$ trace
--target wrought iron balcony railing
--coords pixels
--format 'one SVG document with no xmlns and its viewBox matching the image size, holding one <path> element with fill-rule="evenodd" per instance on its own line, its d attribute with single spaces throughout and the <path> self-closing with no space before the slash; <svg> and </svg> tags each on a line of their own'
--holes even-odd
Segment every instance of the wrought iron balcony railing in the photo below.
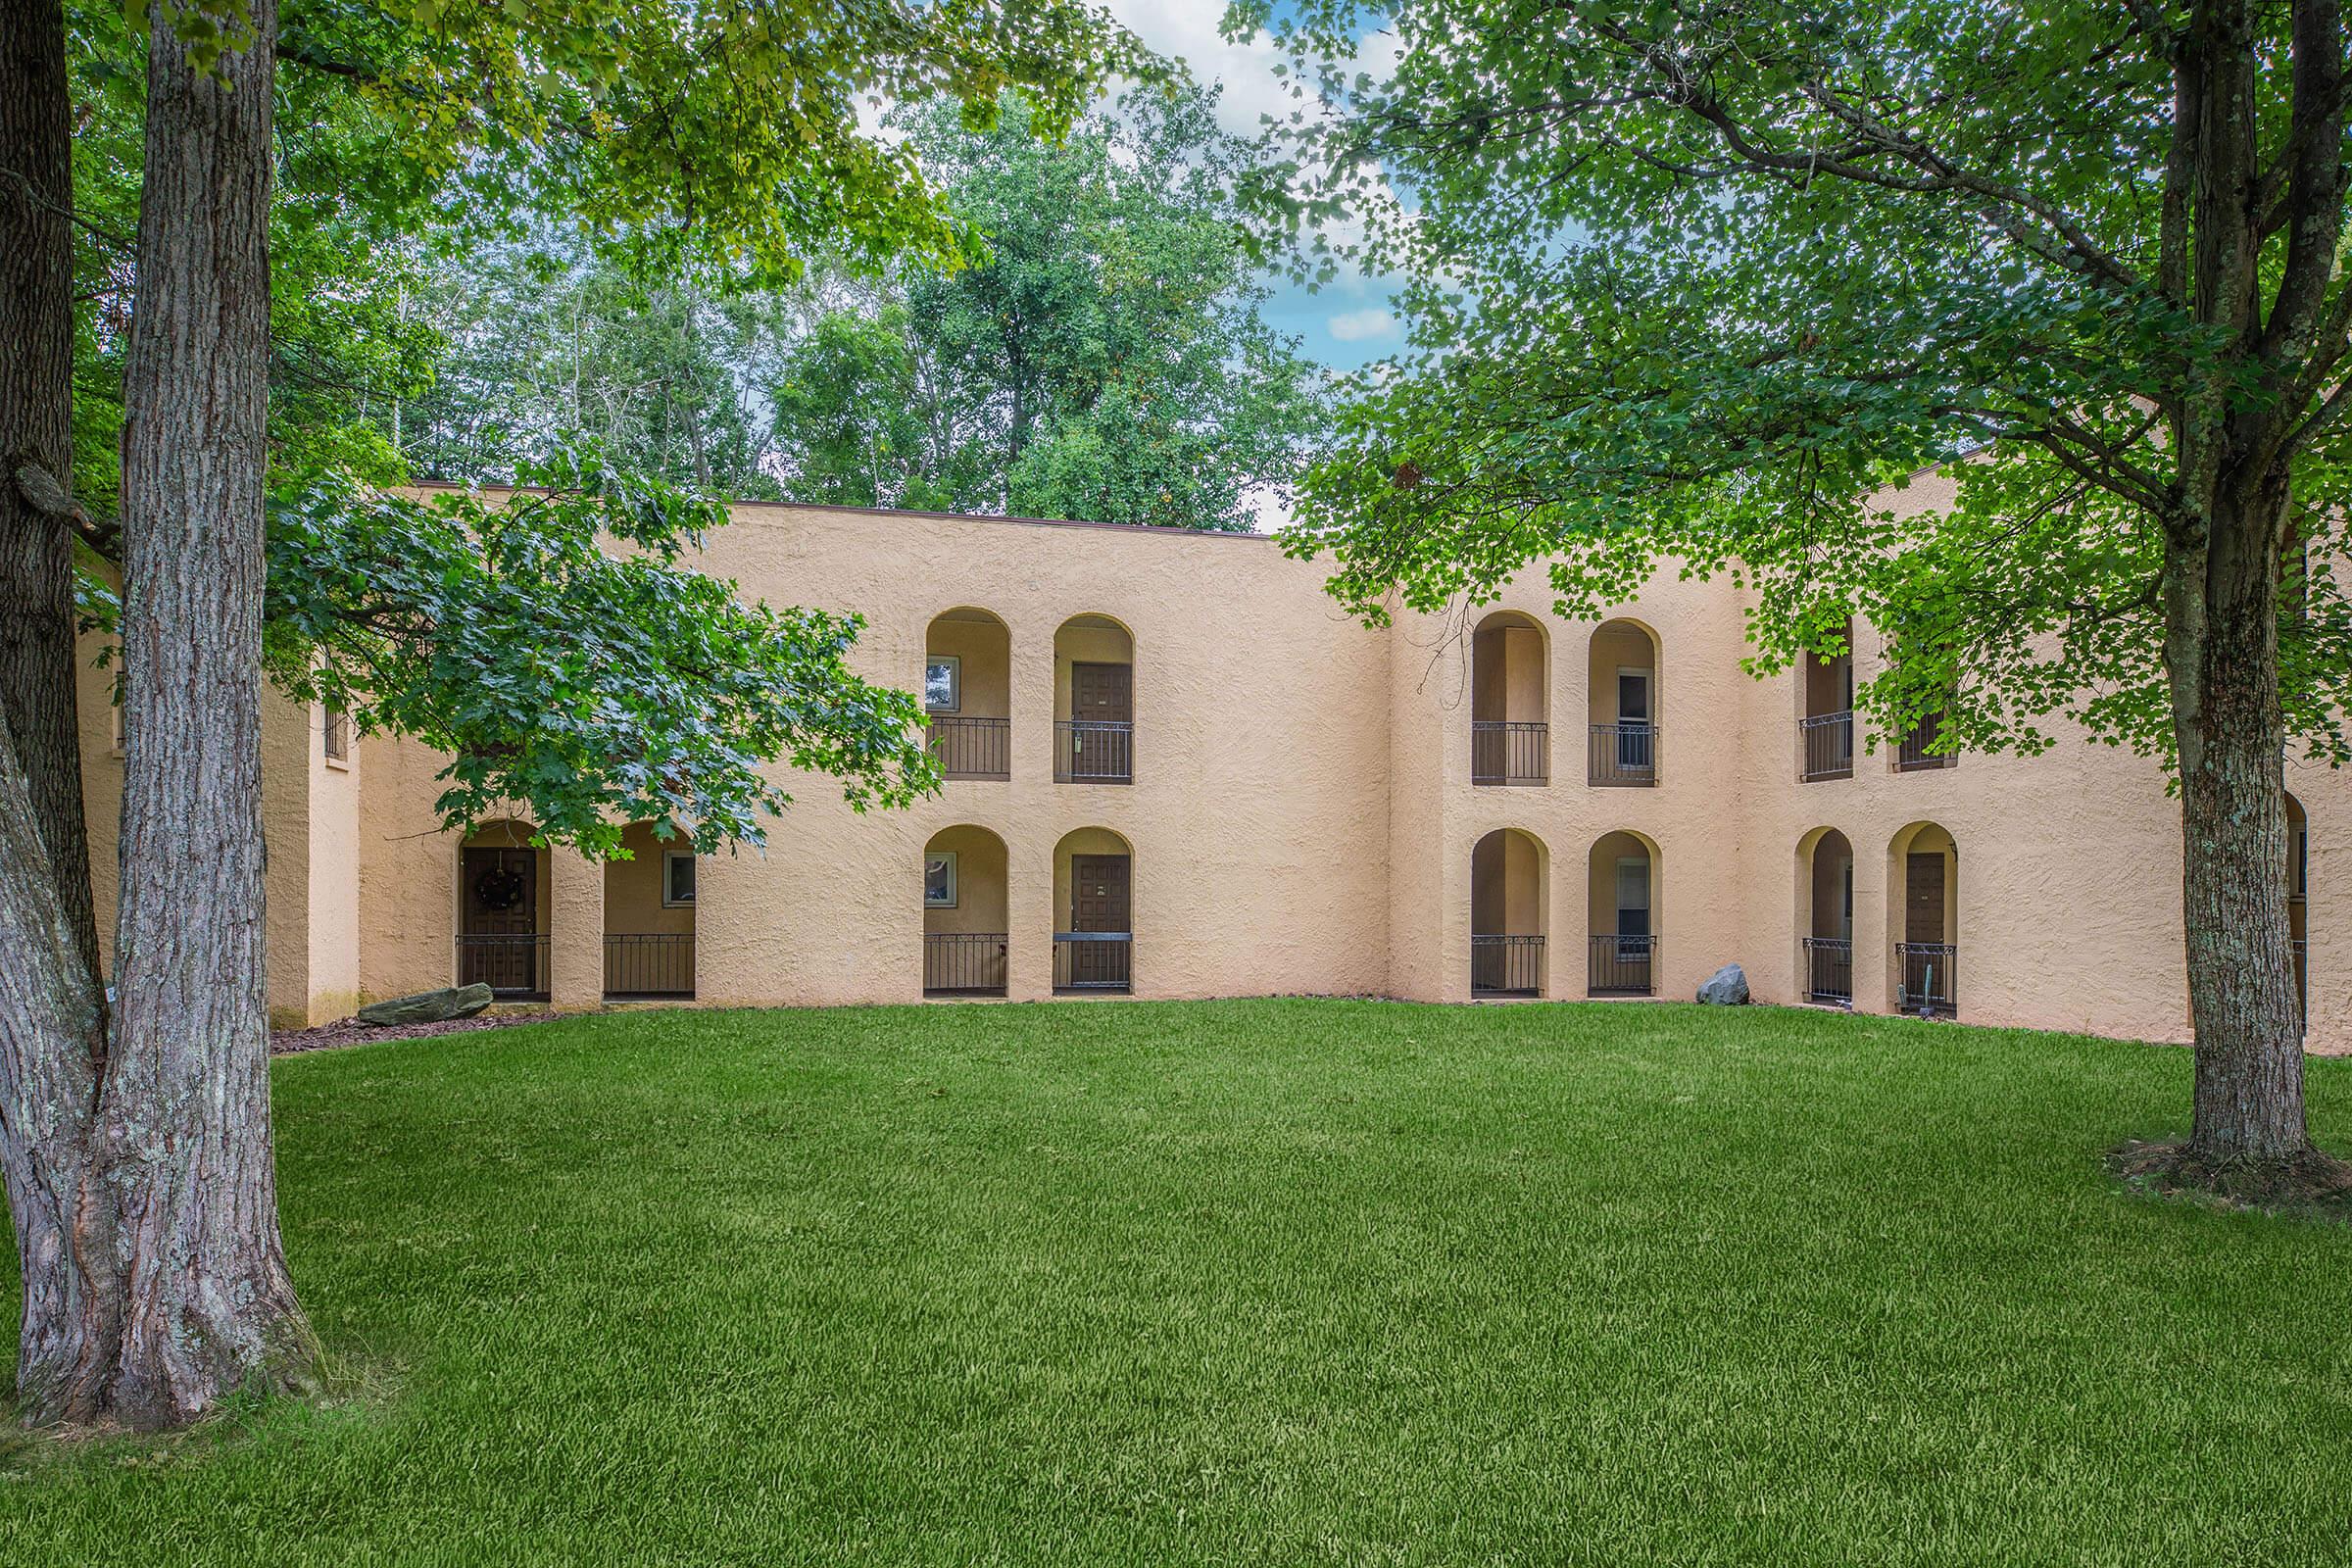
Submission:
<svg viewBox="0 0 2352 1568">
<path fill-rule="evenodd" d="M 1005 995 L 1008 942 L 1006 933 L 926 933 L 924 940 L 923 985 L 925 996 L 1001 996 Z"/>
<path fill-rule="evenodd" d="M 1905 772 L 1947 768 L 1957 765 L 1957 754 L 1938 753 L 1931 750 L 1939 737 L 1940 716 L 1932 714 L 1924 718 L 1903 737 L 1896 751 L 1895 770 Z"/>
<path fill-rule="evenodd" d="M 1543 785 L 1549 782 L 1548 725 L 1541 722 L 1497 721 L 1477 720 L 1472 723 L 1472 780 L 1478 785 Z"/>
<path fill-rule="evenodd" d="M 1544 995 L 1545 941 L 1543 935 L 1473 935 L 1471 939 L 1471 992 L 1474 997 L 1539 997 Z"/>
<path fill-rule="evenodd" d="M 651 999 L 691 999 L 695 994 L 695 937 L 689 933 L 660 933 L 630 934 L 609 933 L 604 938 L 604 996 L 609 1000 Z"/>
<path fill-rule="evenodd" d="M 1802 766 L 1801 779 L 1807 782 L 1851 777 L 1853 758 L 1853 714 L 1850 710 L 1805 717 L 1799 721 Z"/>
<path fill-rule="evenodd" d="M 946 778 L 1002 780 L 1009 777 L 1010 720 L 1003 718 L 933 715 L 930 719 L 929 748 Z"/>
<path fill-rule="evenodd" d="M 1895 949 L 1900 971 L 1898 1009 L 1904 1013 L 1950 1018 L 1956 1016 L 1956 945 L 1909 943 L 1897 943 Z"/>
<path fill-rule="evenodd" d="M 1054 939 L 1054 990 L 1064 993 L 1129 993 L 1132 988 L 1132 936 L 1131 932 L 1055 932 Z"/>
<path fill-rule="evenodd" d="M 1852 976 L 1852 944 L 1850 939 L 1806 937 L 1804 941 L 1806 1000 L 1816 1004 L 1851 1007 L 1853 1001 Z"/>
<path fill-rule="evenodd" d="M 1056 721 L 1055 781 L 1062 782 L 1132 783 L 1134 759 L 1134 724 L 1130 721 Z"/>
<path fill-rule="evenodd" d="M 1646 721 L 1590 725 L 1588 783 L 1597 787 L 1649 787 L 1656 783 L 1656 727 Z"/>
<path fill-rule="evenodd" d="M 1649 996 L 1655 994 L 1655 964 L 1659 938 L 1655 935 L 1616 935 L 1594 934 L 1590 939 L 1588 991 L 1591 996 Z"/>
<path fill-rule="evenodd" d="M 460 985 L 486 984 L 503 1000 L 548 1000 L 548 937 L 544 934 L 467 934 L 456 936 L 457 978 Z"/>
</svg>

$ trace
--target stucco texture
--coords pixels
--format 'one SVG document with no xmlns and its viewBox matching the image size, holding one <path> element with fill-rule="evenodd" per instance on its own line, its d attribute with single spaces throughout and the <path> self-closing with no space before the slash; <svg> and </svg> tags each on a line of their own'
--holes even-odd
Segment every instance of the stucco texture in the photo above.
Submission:
<svg viewBox="0 0 2352 1568">
<path fill-rule="evenodd" d="M 1957 1004 L 1963 1019 L 2179 1042 L 2189 1036 L 2181 944 L 2179 813 L 2155 765 L 2069 732 L 2039 758 L 1964 756 L 1955 767 L 1898 773 L 1886 740 L 1857 733 L 1852 777 L 1800 783 L 1797 718 L 1837 697 L 1830 670 L 1754 680 L 1740 668 L 1747 590 L 1662 569 L 1601 626 L 1559 619 L 1538 570 L 1486 606 L 1368 629 L 1345 619 L 1322 590 L 1323 570 L 1257 537 L 744 504 L 699 562 L 759 599 L 860 612 L 869 622 L 852 662 L 867 678 L 917 689 L 928 651 L 962 659 L 962 714 L 1009 719 L 1010 777 L 957 780 L 905 812 L 853 813 L 830 779 L 777 774 L 796 799 L 765 846 L 703 858 L 695 909 L 662 906 L 659 848 L 643 824 L 629 830 L 637 859 L 604 868 L 564 851 L 541 857 L 551 994 L 560 1007 L 601 1003 L 605 932 L 695 932 L 697 1000 L 710 1004 L 838 1004 L 917 1000 L 926 931 L 1004 931 L 1007 997 L 1051 996 L 1054 932 L 1068 928 L 1071 853 L 1131 856 L 1134 995 L 1367 994 L 1466 1002 L 1472 930 L 1544 935 L 1547 997 L 1586 996 L 1588 935 L 1614 928 L 1616 860 L 1647 852 L 1657 995 L 1686 998 L 1721 963 L 1741 962 L 1759 1001 L 1799 1001 L 1801 935 L 1852 934 L 1854 1007 L 1893 1008 L 1905 849 L 1927 845 L 1947 856 L 1945 939 L 1959 944 Z M 286 1018 L 330 1016 L 353 1000 L 448 984 L 455 969 L 459 847 L 433 811 L 442 759 L 411 741 L 372 737 L 339 769 L 322 761 L 317 714 L 274 700 L 266 716 L 272 1007 Z M 2352 1051 L 2352 777 L 2291 762 L 2288 783 L 2308 823 L 2310 1044 Z M 1055 783 L 1054 721 L 1067 714 L 1074 660 L 1133 665 L 1134 782 Z M 1647 787 L 1589 783 L 1589 726 L 1616 720 L 1619 670 L 1648 668 L 1656 780 Z M 120 775 L 100 673 L 83 679 L 85 768 L 102 906 L 111 914 Z M 1548 783 L 1474 784 L 1471 721 L 1491 716 L 1550 726 Z M 919 889 L 927 845 L 958 854 L 958 906 L 926 910 Z M 1851 659 L 1864 679 L 1884 656 L 1875 631 L 1857 622 Z M 1931 474 L 1903 502 L 1931 508 L 1949 492 Z M 1852 916 L 1844 920 L 1843 861 L 1852 859 Z"/>
</svg>

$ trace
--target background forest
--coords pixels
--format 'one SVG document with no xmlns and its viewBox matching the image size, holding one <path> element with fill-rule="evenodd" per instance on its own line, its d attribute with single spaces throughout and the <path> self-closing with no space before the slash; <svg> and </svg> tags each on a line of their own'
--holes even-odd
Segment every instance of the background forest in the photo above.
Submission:
<svg viewBox="0 0 2352 1568">
<path fill-rule="evenodd" d="M 1038 139 L 1022 101 L 1008 94 L 996 124 L 974 129 L 953 103 L 896 109 L 886 126 L 943 193 L 966 265 L 821 259 L 794 283 L 675 255 L 657 232 L 597 229 L 585 218 L 452 198 L 467 172 L 436 176 L 377 146 L 375 122 L 334 75 L 289 75 L 272 212 L 271 458 L 282 473 L 340 467 L 368 480 L 514 481 L 517 470 L 592 442 L 611 468 L 728 496 L 1248 529 L 1267 494 L 1284 490 L 1326 402 L 1320 369 L 1260 317 L 1267 291 L 1245 249 L 1232 198 L 1250 149 L 1215 124 L 1213 95 L 1196 88 L 1140 91 L 1097 107 L 1058 144 Z M 142 79 L 134 41 L 100 18 L 76 39 L 76 194 L 84 218 L 76 354 L 77 492 L 111 511 L 139 172 Z"/>
</svg>

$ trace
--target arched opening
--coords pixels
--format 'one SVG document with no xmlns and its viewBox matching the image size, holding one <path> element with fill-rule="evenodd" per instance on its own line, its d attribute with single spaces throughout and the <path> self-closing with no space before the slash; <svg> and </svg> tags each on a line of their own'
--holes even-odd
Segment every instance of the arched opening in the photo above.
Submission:
<svg viewBox="0 0 2352 1568">
<path fill-rule="evenodd" d="M 1107 828 L 1090 827 L 1071 831 L 1057 843 L 1054 853 L 1054 908 L 1062 926 L 1054 935 L 1054 990 L 1059 994 L 1129 994 L 1133 988 L 1132 850 L 1127 840 Z"/>
<path fill-rule="evenodd" d="M 1888 914 L 1895 965 L 1895 1011 L 1927 1016 L 1956 1017 L 1959 887 L 1956 843 L 1946 830 L 1929 821 L 1901 828 L 1889 843 Z"/>
<path fill-rule="evenodd" d="M 1659 701 L 1660 643 L 1652 630 L 1639 621 L 1621 618 L 1603 622 L 1592 635 L 1589 657 L 1590 721 L 1587 775 L 1590 785 L 1645 787 L 1656 784 Z"/>
<path fill-rule="evenodd" d="M 1486 616 L 1474 630 L 1472 641 L 1472 780 L 1478 785 L 1542 785 L 1548 782 L 1549 770 L 1547 637 L 1542 625 L 1527 613 L 1499 610 Z"/>
<path fill-rule="evenodd" d="M 2298 1004 L 2307 1017 L 2309 1008 L 2308 937 L 2309 828 L 2306 810 L 2291 793 L 2285 799 L 2287 825 L 2287 907 L 2291 963 Z"/>
<path fill-rule="evenodd" d="M 1800 711 L 1798 723 L 1800 780 L 1810 782 L 1852 777 L 1854 741 L 1853 709 L 1855 678 L 1852 651 L 1852 623 L 1849 617 L 1832 638 L 1829 653 L 1807 651 L 1801 659 L 1799 688 Z"/>
<path fill-rule="evenodd" d="M 1589 996 L 1654 996 L 1659 936 L 1660 857 L 1656 846 L 1642 834 L 1621 830 L 1602 835 L 1592 847 L 1589 858 Z"/>
<path fill-rule="evenodd" d="M 923 864 L 923 990 L 926 997 L 1004 996 L 1008 962 L 1007 854 L 1004 840 L 992 830 L 961 823 L 934 834 L 925 846 Z"/>
<path fill-rule="evenodd" d="M 1798 887 L 1799 977 L 1805 999 L 1815 1004 L 1850 1007 L 1853 1002 L 1852 961 L 1854 858 L 1849 840 L 1836 828 L 1817 828 L 1801 839 L 1798 850 Z"/>
<path fill-rule="evenodd" d="M 1507 827 L 1488 833 L 1474 845 L 1471 860 L 1471 994 L 1477 998 L 1540 997 L 1545 994 L 1545 936 L 1547 925 L 1547 855 L 1542 841 L 1531 834 Z"/>
<path fill-rule="evenodd" d="M 537 830 L 529 822 L 503 819 L 478 825 L 464 841 L 459 854 L 457 898 L 459 908 L 456 974 L 459 985 L 486 984 L 502 1000 L 549 1001 L 550 865 L 546 852 L 530 843 Z"/>
<path fill-rule="evenodd" d="M 1079 614 L 1064 622 L 1055 634 L 1055 778 L 1057 782 L 1131 784 L 1134 764 L 1134 641 L 1126 626 L 1106 615 Z"/>
<path fill-rule="evenodd" d="M 1003 619 L 984 610 L 960 606 L 936 615 L 927 627 L 923 696 L 930 728 L 929 746 L 947 779 L 1006 779 L 1009 774 L 1010 725 L 1010 634 Z"/>
<path fill-rule="evenodd" d="M 604 875 L 604 995 L 607 1000 L 689 1000 L 696 994 L 695 908 L 697 861 L 691 843 L 674 828 L 663 838 L 653 822 L 634 822 L 623 829 L 622 846 L 629 858 L 607 860 Z"/>
</svg>

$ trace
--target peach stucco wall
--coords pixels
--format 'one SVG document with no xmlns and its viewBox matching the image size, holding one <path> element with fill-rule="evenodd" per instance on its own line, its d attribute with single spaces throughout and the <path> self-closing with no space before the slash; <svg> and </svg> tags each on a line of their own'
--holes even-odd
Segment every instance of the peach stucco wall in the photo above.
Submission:
<svg viewBox="0 0 2352 1568">
<path fill-rule="evenodd" d="M 921 851 L 945 829 L 983 828 L 1003 841 L 1008 996 L 1050 995 L 1053 933 L 1067 924 L 1065 835 L 1094 828 L 1104 847 L 1132 846 L 1136 995 L 1189 997 L 1274 992 L 1376 993 L 1388 987 L 1386 641 L 1329 609 L 1314 565 L 1290 561 L 1267 539 L 745 505 L 700 563 L 766 600 L 862 612 L 869 622 L 852 661 L 863 676 L 913 689 L 942 611 L 987 610 L 1009 629 L 1010 779 L 949 781 L 937 796 L 903 812 L 853 813 L 829 779 L 782 775 L 796 800 L 760 849 L 710 856 L 699 868 L 697 996 L 710 1003 L 844 1003 L 917 1000 L 921 989 Z M 451 861 L 431 819 L 433 758 L 408 742 L 373 748 L 365 839 L 368 986 L 374 992 L 444 981 L 449 969 Z M 1133 636 L 1136 780 L 1130 785 L 1054 783 L 1052 719 L 1064 709 L 1069 658 L 1127 658 Z M 558 1005 L 594 1003 L 599 983 L 571 922 L 569 854 L 555 854 L 553 960 Z"/>
<path fill-rule="evenodd" d="M 758 598 L 864 614 L 854 665 L 870 679 L 916 688 L 927 647 L 964 658 L 965 712 L 1010 718 L 1011 778 L 956 781 L 905 812 L 854 813 L 828 779 L 779 774 L 796 799 L 761 849 L 718 853 L 699 864 L 696 994 L 706 1004 L 826 1004 L 917 1000 L 924 930 L 1005 930 L 1008 996 L 1050 995 L 1053 933 L 1068 924 L 1067 855 L 1090 847 L 1132 854 L 1135 994 L 1148 998 L 1304 992 L 1467 1001 L 1473 922 L 1547 936 L 1546 994 L 1584 996 L 1588 933 L 1613 916 L 1614 858 L 1625 845 L 1654 846 L 1651 899 L 1659 995 L 1685 998 L 1721 963 L 1741 962 L 1761 1002 L 1798 1000 L 1799 938 L 1838 887 L 1812 848 L 1833 828 L 1852 847 L 1855 1007 L 1892 1007 L 1902 845 L 1920 835 L 1952 845 L 1948 921 L 1964 1020 L 2185 1040 L 2178 811 L 2155 765 L 2067 731 L 2038 759 L 1967 755 L 1952 768 L 1896 773 L 1886 741 L 1858 733 L 1851 778 L 1799 783 L 1795 718 L 1805 710 L 1804 670 L 1756 681 L 1740 668 L 1751 590 L 1663 567 L 1602 627 L 1556 617 L 1541 572 L 1530 572 L 1488 605 L 1365 629 L 1343 616 L 1322 590 L 1323 565 L 1290 560 L 1268 539 L 746 504 L 700 563 Z M 442 759 L 411 740 L 369 738 L 342 770 L 321 761 L 316 718 L 274 699 L 266 720 L 272 1004 L 283 1016 L 322 1017 L 350 1001 L 446 984 L 454 971 L 458 848 L 433 811 Z M 640 828 L 637 860 L 608 869 L 557 851 L 542 863 L 552 992 L 559 1006 L 600 1001 L 604 931 L 677 929 L 689 915 L 659 907 L 659 853 Z M 2291 762 L 2288 782 L 2309 819 L 2311 1044 L 2352 1051 L 2352 776 Z M 1132 785 L 1053 782 L 1053 719 L 1065 712 L 1071 658 L 1133 659 L 1136 772 Z M 1484 673 L 1506 690 L 1508 714 L 1552 726 L 1549 784 L 1483 787 L 1470 781 L 1477 625 L 1505 611 Z M 1618 666 L 1653 668 L 1654 788 L 1587 784 L 1588 725 L 1613 720 Z M 103 903 L 111 913 L 120 762 L 109 755 L 103 676 L 84 678 L 85 771 Z M 960 908 L 925 913 L 919 894 L 922 849 L 934 841 L 962 855 Z M 1496 846 L 1500 899 L 1473 911 L 1473 860 L 1482 838 L 1506 827 L 1526 836 Z M 1852 659 L 1866 680 L 1884 655 L 1874 628 L 1856 623 Z M 1933 475 L 1905 503 L 1933 507 L 1945 495 Z"/>
<path fill-rule="evenodd" d="M 298 1027 L 348 1015 L 360 1000 L 359 743 L 351 744 L 348 767 L 332 767 L 322 759 L 322 716 L 316 705 L 296 704 L 266 687 L 260 714 L 265 845 L 265 976 L 273 1026 Z M 92 885 L 103 958 L 111 966 L 121 876 L 120 856 L 123 760 L 118 711 L 113 701 L 115 669 L 99 664 L 109 645 L 99 636 L 83 636 L 77 649 L 77 693 L 85 820 L 92 865 Z"/>
</svg>

